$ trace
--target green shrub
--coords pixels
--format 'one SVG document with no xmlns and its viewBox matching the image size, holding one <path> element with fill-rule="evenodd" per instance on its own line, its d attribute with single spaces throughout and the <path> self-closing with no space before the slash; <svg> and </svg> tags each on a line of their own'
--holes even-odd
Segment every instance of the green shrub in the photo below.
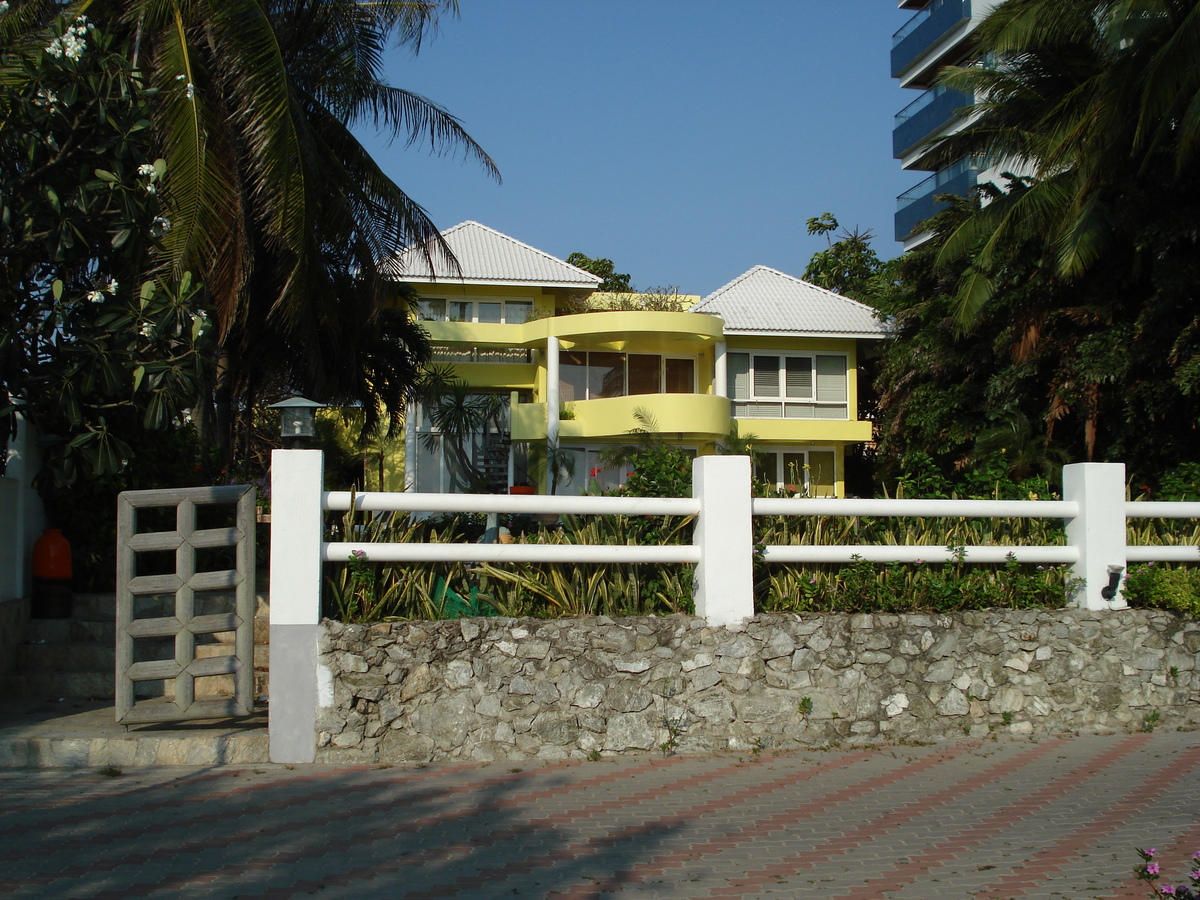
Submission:
<svg viewBox="0 0 1200 900">
<path fill-rule="evenodd" d="M 1144 565 L 1134 566 L 1129 569 L 1123 587 L 1123 594 L 1130 605 L 1172 610 L 1191 616 L 1200 615 L 1200 568 L 1177 568 L 1151 562 Z"/>
</svg>

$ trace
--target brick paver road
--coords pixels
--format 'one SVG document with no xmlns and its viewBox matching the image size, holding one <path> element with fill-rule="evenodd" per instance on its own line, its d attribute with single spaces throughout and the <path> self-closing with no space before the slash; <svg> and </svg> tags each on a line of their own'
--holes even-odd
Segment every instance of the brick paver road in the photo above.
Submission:
<svg viewBox="0 0 1200 900">
<path fill-rule="evenodd" d="M 0 772 L 0 898 L 409 898 L 685 898 L 895 898 L 1128 898 L 1148 896 L 1130 876 L 1138 847 L 1156 846 L 1169 874 L 1181 881 L 1190 854 L 1200 846 L 1200 734 L 1157 733 L 1022 741 L 986 740 L 937 745 L 694 758 L 649 756 L 582 762 L 472 764 L 419 767 L 292 767 L 146 769 L 110 776 L 79 770 Z"/>
</svg>

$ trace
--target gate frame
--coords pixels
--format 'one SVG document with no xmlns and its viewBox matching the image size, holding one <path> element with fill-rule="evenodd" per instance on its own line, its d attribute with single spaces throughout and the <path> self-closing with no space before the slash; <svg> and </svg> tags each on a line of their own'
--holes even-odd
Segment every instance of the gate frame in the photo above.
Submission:
<svg viewBox="0 0 1200 900">
<path fill-rule="evenodd" d="M 254 631 L 256 566 L 255 555 L 256 491 L 252 485 L 234 485 L 122 492 L 118 497 L 117 543 L 115 709 L 117 722 L 124 725 L 181 720 L 251 716 L 254 704 Z M 234 613 L 197 616 L 194 610 L 195 591 L 234 589 L 236 600 Z M 223 674 L 234 674 L 235 690 L 233 698 L 195 700 L 194 678 Z M 201 659 L 195 659 L 195 635 L 234 631 L 234 654 Z M 133 662 L 135 638 L 174 637 L 175 659 Z M 166 575 L 139 576 L 135 573 L 137 552 L 175 551 L 175 573 Z M 201 530 L 196 527 L 197 506 L 236 503 L 235 526 Z M 236 569 L 195 572 L 195 550 L 235 546 Z M 174 593 L 174 616 L 134 619 L 134 601 L 137 596 Z M 137 509 L 172 507 L 177 511 L 175 531 L 138 532 Z M 173 702 L 137 705 L 134 695 L 136 682 L 175 679 Z"/>
</svg>

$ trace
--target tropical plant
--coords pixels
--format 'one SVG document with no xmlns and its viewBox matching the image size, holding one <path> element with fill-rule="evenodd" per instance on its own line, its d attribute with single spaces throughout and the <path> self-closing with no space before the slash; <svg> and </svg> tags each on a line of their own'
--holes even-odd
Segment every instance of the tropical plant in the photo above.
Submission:
<svg viewBox="0 0 1200 900">
<path fill-rule="evenodd" d="M 445 455 L 445 463 L 465 489 L 485 493 L 488 489 L 487 473 L 476 463 L 473 443 L 492 432 L 501 431 L 501 417 L 507 409 L 507 398 L 501 394 L 479 392 L 455 376 L 453 366 L 433 366 L 425 371 L 418 384 L 417 395 L 434 429 L 423 435 L 422 440 L 431 452 L 441 449 Z"/>
<path fill-rule="evenodd" d="M 808 234 L 826 236 L 827 248 L 814 254 L 810 259 L 803 276 L 809 282 L 870 305 L 890 276 L 892 265 L 881 260 L 871 245 L 873 232 L 856 228 L 842 231 L 835 242 L 830 236 L 840 227 L 837 219 L 829 211 L 807 220 Z"/>
<path fill-rule="evenodd" d="M 530 476 L 538 483 L 547 483 L 551 495 L 555 494 L 560 484 L 571 482 L 575 475 L 577 464 L 577 454 L 573 451 L 563 447 L 556 441 L 538 441 L 527 444 L 528 463 Z"/>
<path fill-rule="evenodd" d="M 1179 220 L 1178 211 L 1196 204 L 1188 168 L 1200 144 L 1200 71 L 1195 50 L 1200 30 L 1200 9 L 1194 0 L 1011 0 L 994 8 L 975 33 L 979 64 L 945 69 L 939 80 L 953 88 L 974 92 L 976 115 L 965 128 L 935 143 L 935 157 L 944 162 L 963 158 L 1029 176 L 1024 189 L 996 197 L 961 226 L 943 248 L 943 259 L 972 255 L 959 295 L 963 317 L 973 316 L 990 295 L 1007 249 L 1033 238 L 1042 242 L 1046 266 L 1065 278 L 1076 278 L 1102 262 L 1116 249 L 1122 256 L 1132 248 L 1147 267 L 1166 251 L 1194 253 L 1195 235 Z"/>
<path fill-rule="evenodd" d="M 637 425 L 627 434 L 634 439 L 634 443 L 608 447 L 599 457 L 603 465 L 620 470 L 631 469 L 618 492 L 630 496 L 659 497 L 686 497 L 691 495 L 692 457 L 681 448 L 667 444 L 652 413 L 644 407 L 637 407 L 633 413 Z"/>
<path fill-rule="evenodd" d="M 153 269 L 168 282 L 192 271 L 214 320 L 212 361 L 193 400 L 193 413 L 203 435 L 228 449 L 234 428 L 251 414 L 260 397 L 296 390 L 332 403 L 361 402 L 368 433 L 381 417 L 396 426 L 427 354 L 424 337 L 405 308 L 386 305 L 397 294 L 395 260 L 401 250 L 416 245 L 428 258 L 454 261 L 428 215 L 381 171 L 349 130 L 360 123 L 435 149 L 460 150 L 495 176 L 495 166 L 449 113 L 421 96 L 385 84 L 379 77 L 389 40 L 416 49 L 444 12 L 457 13 L 457 0 L 268 0 L 74 0 L 14 0 L 0 25 L 5 42 L 5 72 L 29 66 L 54 45 L 74 56 L 87 35 L 54 31 L 99 26 L 131 73 L 140 75 L 147 112 L 138 123 L 163 161 L 146 190 L 158 198 L 161 248 Z M 96 109 L 125 96 L 114 82 Z"/>
<path fill-rule="evenodd" d="M 44 27 L 29 26 L 35 3 L 0 14 L 0 434 L 11 434 L 19 414 L 38 431 L 46 454 L 38 482 L 44 492 L 76 486 L 81 475 L 106 478 L 120 472 L 135 454 L 133 445 L 148 446 L 141 433 L 180 427 L 183 411 L 194 404 L 213 348 L 212 318 L 203 293 L 186 272 L 176 280 L 145 277 L 170 226 L 155 192 L 166 165 L 154 156 L 148 128 L 154 91 L 126 59 L 117 36 L 75 16 L 50 17 Z"/>
<path fill-rule="evenodd" d="M 616 273 L 614 261 L 607 258 L 591 258 L 580 252 L 573 252 L 567 257 L 566 262 L 593 274 L 603 279 L 597 289 L 604 292 L 613 292 L 626 293 L 634 290 L 628 273 Z"/>
</svg>

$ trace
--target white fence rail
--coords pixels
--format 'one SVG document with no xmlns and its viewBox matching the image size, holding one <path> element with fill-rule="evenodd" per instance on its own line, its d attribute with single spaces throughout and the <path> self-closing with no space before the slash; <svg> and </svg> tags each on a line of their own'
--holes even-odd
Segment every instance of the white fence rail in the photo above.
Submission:
<svg viewBox="0 0 1200 900">
<path fill-rule="evenodd" d="M 323 492 L 323 454 L 314 450 L 274 451 L 272 463 L 271 632 L 272 651 L 271 756 L 277 762 L 311 762 L 315 709 L 326 702 L 317 674 L 316 653 L 323 562 L 343 562 L 359 549 L 376 562 L 484 561 L 489 562 L 694 563 L 696 613 L 716 625 L 732 624 L 752 615 L 753 515 L 1039 518 L 1062 519 L 1066 524 L 1066 543 L 1060 546 L 969 546 L 952 550 L 943 546 L 766 546 L 764 560 L 779 563 L 847 563 L 854 557 L 875 562 L 946 562 L 960 555 L 968 563 L 1002 564 L 1010 554 L 1027 563 L 1070 564 L 1076 591 L 1072 603 L 1090 609 L 1120 609 L 1127 606 L 1119 590 L 1119 575 L 1129 562 L 1167 561 L 1200 563 L 1200 547 L 1126 546 L 1126 518 L 1200 518 L 1200 503 L 1126 503 L 1123 464 L 1081 464 L 1064 467 L 1062 501 L 751 499 L 749 457 L 698 457 L 694 462 L 692 499 L 431 494 L 368 492 Z M 323 541 L 323 512 L 349 509 L 351 504 L 364 511 L 586 515 L 600 514 L 697 516 L 692 544 L 664 546 L 440 543 L 396 544 Z"/>
</svg>

